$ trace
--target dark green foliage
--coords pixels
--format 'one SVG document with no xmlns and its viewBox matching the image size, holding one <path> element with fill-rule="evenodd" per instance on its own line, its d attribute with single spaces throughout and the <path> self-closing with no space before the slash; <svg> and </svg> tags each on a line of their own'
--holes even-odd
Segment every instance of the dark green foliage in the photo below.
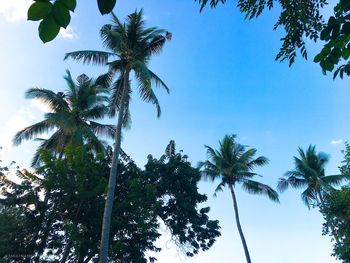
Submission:
<svg viewBox="0 0 350 263">
<path fill-rule="evenodd" d="M 302 189 L 304 190 L 301 195 L 302 200 L 308 208 L 313 207 L 322 206 L 322 200 L 330 191 L 334 190 L 334 187 L 340 185 L 348 180 L 350 177 L 344 174 L 332 175 L 326 175 L 325 167 L 329 160 L 329 156 L 326 154 L 321 152 L 317 154 L 315 146 L 310 145 L 306 151 L 300 148 L 298 148 L 299 157 L 294 156 L 295 169 L 285 172 L 285 178 L 280 178 L 278 184 L 278 191 L 283 192 L 290 187 L 297 189 Z"/>
<path fill-rule="evenodd" d="M 207 200 L 206 196 L 198 193 L 197 185 L 201 177 L 199 170 L 191 166 L 187 159 L 187 156 L 175 152 L 175 144 L 172 140 L 166 149 L 166 154 L 159 159 L 156 159 L 151 156 L 148 157 L 148 161 L 145 167 L 146 176 L 150 178 L 153 185 L 157 185 L 157 194 L 160 205 L 158 215 L 171 232 L 175 242 L 179 247 L 183 248 L 188 256 L 192 256 L 200 251 L 209 249 L 215 241 L 215 238 L 220 235 L 219 230 L 218 221 L 209 220 L 208 214 L 210 207 L 204 207 L 198 210 L 197 206 Z"/>
<path fill-rule="evenodd" d="M 234 187 L 241 185 L 244 190 L 251 194 L 265 195 L 266 196 L 273 201 L 279 202 L 278 193 L 272 188 L 262 183 L 252 180 L 259 175 L 253 171 L 257 167 L 268 164 L 268 160 L 265 156 L 254 157 L 257 152 L 256 148 L 250 148 L 235 141 L 236 135 L 226 135 L 220 143 L 219 151 L 214 149 L 206 145 L 208 160 L 199 164 L 203 167 L 203 176 L 213 181 L 219 178 L 220 182 L 216 188 L 215 193 L 222 191 L 225 186 Z"/>
<path fill-rule="evenodd" d="M 64 253 L 68 250 L 67 262 L 98 262 L 99 241 L 111 156 L 95 155 L 87 151 L 82 147 L 75 148 L 67 146 L 64 159 L 58 159 L 46 151 L 41 151 L 43 164 L 35 174 L 25 171 L 19 172 L 18 176 L 23 180 L 20 184 L 12 182 L 3 174 L 0 180 L 3 189 L 2 194 L 5 198 L 0 200 L 1 209 L 0 222 L 8 222 L 0 225 L 0 246 L 6 247 L 0 252 L 9 255 L 15 248 L 17 253 L 31 255 L 34 262 L 46 262 L 49 256 L 60 261 Z M 112 216 L 109 262 L 147 262 L 146 251 L 161 251 L 154 243 L 161 234 L 159 228 L 159 219 L 161 219 L 169 229 L 178 245 L 186 251 L 189 256 L 209 248 L 220 234 L 218 222 L 210 220 L 207 215 L 209 208 L 200 209 L 196 207 L 207 198 L 197 192 L 197 183 L 200 177 L 197 169 L 191 167 L 185 156 L 174 153 L 171 157 L 165 155 L 158 160 L 150 157 L 144 171 L 140 169 L 131 161 L 120 163 L 119 175 L 121 179 L 117 182 L 116 200 Z M 26 258 L 22 258 L 8 262 L 25 262 Z M 35 255 L 43 255 L 38 259 Z"/>
<path fill-rule="evenodd" d="M 0 262 L 8 262 L 13 259 L 18 255 L 29 255 L 32 250 L 28 249 L 30 245 L 27 241 L 31 233 L 30 229 L 25 227 L 27 224 L 26 219 L 21 209 L 17 208 L 6 208 L 1 205 L 0 206 Z M 19 260 L 16 262 L 23 262 L 21 258 L 15 258 Z"/>
<path fill-rule="evenodd" d="M 106 104 L 108 101 L 108 89 L 100 85 L 99 79 L 95 80 L 87 77 L 85 74 L 79 75 L 75 83 L 69 71 L 67 71 L 67 75 L 64 76 L 68 89 L 64 92 L 56 92 L 46 89 L 35 88 L 29 89 L 26 93 L 26 97 L 30 99 L 37 99 L 44 103 L 48 108 L 49 112 L 44 115 L 44 120 L 27 127 L 16 133 L 13 139 L 14 145 L 19 145 L 25 140 L 37 139 L 41 141 L 39 149 L 46 149 L 59 155 L 63 154 L 65 146 L 70 143 L 77 145 L 87 144 L 88 147 L 96 152 L 101 152 L 105 151 L 105 144 L 96 136 L 101 136 L 109 138 L 113 138 L 115 133 L 115 126 L 105 124 L 101 124 L 95 121 L 104 117 L 108 110 Z M 54 130 L 53 134 L 46 140 L 37 137 Z M 38 151 L 34 156 L 33 161 L 33 165 L 37 165 L 39 160 Z"/>
<path fill-rule="evenodd" d="M 116 3 L 116 0 L 97 0 L 99 10 L 102 15 L 110 13 L 113 9 Z"/>
<path fill-rule="evenodd" d="M 70 22 L 71 16 L 70 12 L 74 12 L 76 5 L 76 0 L 36 0 L 30 7 L 27 14 L 28 20 L 41 21 L 38 30 L 40 39 L 45 43 L 50 41 L 54 39 L 58 34 L 61 27 L 66 29 Z"/>
<path fill-rule="evenodd" d="M 324 74 L 328 71 L 330 72 L 334 71 L 334 79 L 339 75 L 341 79 L 345 75 L 350 75 L 350 66 L 349 62 L 350 52 L 350 1 L 346 0 L 339 0 L 334 9 L 334 15 L 329 18 L 327 23 L 322 15 L 323 10 L 328 4 L 329 0 L 307 0 L 301 1 L 279 0 L 237 0 L 237 6 L 247 19 L 251 19 L 260 16 L 265 9 L 271 9 L 278 4 L 281 9 L 280 15 L 274 26 L 275 30 L 281 27 L 285 30 L 285 35 L 281 38 L 282 44 L 279 52 L 276 57 L 277 62 L 287 60 L 290 66 L 294 63 L 299 49 L 303 58 L 307 59 L 308 55 L 306 47 L 306 38 L 315 42 L 319 39 L 325 42 L 323 49 L 314 57 L 314 62 L 320 64 Z M 212 8 L 215 8 L 218 4 L 228 2 L 225 0 L 198 0 L 201 5 L 201 10 L 209 3 Z M 336 70 L 333 69 L 340 64 Z"/>
<path fill-rule="evenodd" d="M 350 186 L 345 186 L 338 190 L 331 191 L 329 195 L 325 197 L 324 204 L 321 208 L 321 212 L 325 220 L 323 231 L 323 234 L 335 234 L 339 241 L 334 244 L 333 250 L 333 254 L 337 259 L 341 260 L 346 263 L 350 262 Z M 350 172 L 350 145 L 346 142 L 346 147 L 343 152 L 344 156 L 344 159 L 340 168 L 341 174 L 345 176 L 349 176 Z"/>
<path fill-rule="evenodd" d="M 344 160 L 342 161 L 342 165 L 339 167 L 341 174 L 350 176 L 350 145 L 347 141 L 345 144 L 346 149 L 343 151 L 344 156 Z"/>
<path fill-rule="evenodd" d="M 44 43 L 48 42 L 52 40 L 58 35 L 60 28 L 67 28 L 70 22 L 71 18 L 70 12 L 74 12 L 77 4 L 76 0 L 33 0 L 35 1 L 28 10 L 28 20 L 37 21 L 41 21 L 38 29 L 40 38 Z M 97 0 L 99 10 L 102 15 L 110 13 L 113 9 L 116 3 L 116 0 Z"/>
<path fill-rule="evenodd" d="M 324 47 L 320 53 L 316 55 L 313 61 L 320 64 L 325 75 L 327 71 L 332 72 L 338 64 L 342 64 L 334 72 L 333 78 L 335 78 L 339 75 L 341 79 L 345 75 L 350 76 L 350 62 L 348 61 L 350 56 L 350 1 L 341 0 L 338 4 L 334 9 L 334 16 L 331 16 L 321 32 L 321 40 L 325 41 L 326 43 Z"/>
<path fill-rule="evenodd" d="M 323 18 L 321 14 L 322 8 L 327 4 L 327 0 L 307 0 L 301 1 L 279 0 L 237 0 L 237 6 L 244 15 L 246 19 L 251 19 L 259 17 L 265 9 L 271 10 L 277 4 L 281 9 L 281 11 L 278 19 L 274 26 L 274 31 L 280 27 L 282 27 L 285 31 L 285 35 L 281 38 L 282 44 L 281 48 L 275 59 L 281 62 L 285 60 L 289 61 L 289 67 L 293 64 L 297 55 L 297 50 L 300 50 L 302 57 L 307 59 L 307 54 L 305 38 L 308 38 L 315 42 L 319 37 L 319 32 L 321 31 L 323 23 Z M 210 3 L 211 7 L 216 7 L 218 3 L 225 3 L 225 0 L 211 0 Z M 201 4 L 201 10 L 209 1 L 207 0 L 198 0 Z"/>
<path fill-rule="evenodd" d="M 339 242 L 335 243 L 333 250 L 333 256 L 345 263 L 350 263 L 350 187 L 346 186 L 340 190 L 334 191 L 325 197 L 324 205 L 321 210 L 326 222 L 324 223 L 323 234 L 331 234 L 330 228 L 332 223 L 334 226 L 334 233 L 338 236 Z"/>
</svg>

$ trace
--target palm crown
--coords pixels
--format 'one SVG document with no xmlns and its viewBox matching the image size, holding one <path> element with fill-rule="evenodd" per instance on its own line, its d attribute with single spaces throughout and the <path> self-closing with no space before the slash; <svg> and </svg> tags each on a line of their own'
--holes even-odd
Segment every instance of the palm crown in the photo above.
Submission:
<svg viewBox="0 0 350 263">
<path fill-rule="evenodd" d="M 113 137 L 115 133 L 115 127 L 112 125 L 101 124 L 95 121 L 103 117 L 107 111 L 106 103 L 108 100 L 107 94 L 108 90 L 100 85 L 97 80 L 92 79 L 83 74 L 78 77 L 76 84 L 68 70 L 65 78 L 68 88 L 65 92 L 54 92 L 48 89 L 32 88 L 26 92 L 26 98 L 38 99 L 45 103 L 51 111 L 46 113 L 43 120 L 20 131 L 15 135 L 13 141 L 14 145 L 19 145 L 25 140 L 29 140 L 54 130 L 52 135 L 47 139 L 40 139 L 42 142 L 34 158 L 33 165 L 38 161 L 39 152 L 42 148 L 57 153 L 62 153 L 65 147 L 68 143 L 79 144 L 77 145 L 85 144 L 91 149 L 97 152 L 104 151 L 104 143 L 99 140 L 97 136 Z"/>
<path fill-rule="evenodd" d="M 153 72 L 148 68 L 148 64 L 152 55 L 160 53 L 166 41 L 171 38 L 171 34 L 164 30 L 155 27 L 145 28 L 145 24 L 143 18 L 143 9 L 136 11 L 127 17 L 126 23 L 121 23 L 119 19 L 112 13 L 112 24 L 108 24 L 102 27 L 100 32 L 105 48 L 109 51 L 91 51 L 91 50 L 71 52 L 66 54 L 65 59 L 70 58 L 87 63 L 103 65 L 108 65 L 109 69 L 107 73 L 101 76 L 105 83 L 112 86 L 111 110 L 110 114 L 114 116 L 116 112 L 120 107 L 123 102 L 125 110 L 124 122 L 129 119 L 129 105 L 131 93 L 129 81 L 129 72 L 133 71 L 136 79 L 140 97 L 147 102 L 154 104 L 157 110 L 157 115 L 160 116 L 161 111 L 159 103 L 152 88 L 152 84 L 164 88 L 168 93 L 169 90 L 165 83 Z M 122 100 L 122 92 L 125 87 L 127 88 L 126 95 L 126 99 Z M 117 79 L 113 82 L 116 75 Z"/>
<path fill-rule="evenodd" d="M 343 181 L 348 179 L 348 175 L 326 175 L 325 171 L 325 167 L 329 160 L 329 156 L 324 153 L 317 153 L 315 146 L 310 145 L 305 152 L 302 148 L 298 148 L 299 157 L 294 157 L 295 168 L 292 170 L 285 173 L 285 178 L 280 178 L 277 186 L 278 190 L 282 192 L 288 189 L 289 186 L 298 189 L 305 189 L 301 195 L 303 202 L 310 208 L 311 205 L 319 205 L 324 194 L 325 194 L 335 186 L 340 185 Z"/>
<path fill-rule="evenodd" d="M 236 142 L 235 139 L 235 135 L 230 136 L 226 135 L 220 143 L 220 150 L 215 150 L 207 145 L 206 147 L 209 160 L 203 163 L 204 167 L 204 176 L 209 178 L 214 181 L 216 178 L 220 178 L 221 180 L 215 191 L 220 191 L 226 185 L 235 187 L 238 184 L 242 184 L 243 189 L 250 193 L 267 195 L 272 201 L 278 201 L 278 196 L 277 192 L 267 185 L 261 183 L 251 179 L 259 174 L 253 172 L 254 168 L 268 164 L 268 160 L 265 156 L 254 157 L 257 151 L 255 148 L 246 149 L 247 147 Z"/>
</svg>

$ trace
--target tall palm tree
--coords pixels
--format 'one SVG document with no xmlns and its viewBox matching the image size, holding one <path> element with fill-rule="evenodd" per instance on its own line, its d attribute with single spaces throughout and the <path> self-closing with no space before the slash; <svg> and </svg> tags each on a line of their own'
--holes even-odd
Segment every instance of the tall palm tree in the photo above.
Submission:
<svg viewBox="0 0 350 263">
<path fill-rule="evenodd" d="M 100 263 L 107 263 L 108 259 L 108 253 L 110 225 L 113 205 L 115 188 L 118 170 L 118 163 L 121 146 L 121 142 L 122 126 L 130 119 L 129 106 L 132 89 L 130 83 L 130 73 L 134 73 L 138 89 L 141 99 L 156 106 L 158 117 L 161 112 L 159 103 L 152 88 L 153 84 L 162 88 L 169 92 L 168 88 L 162 80 L 153 72 L 149 69 L 148 65 L 151 57 L 156 54 L 160 53 L 166 41 L 171 38 L 171 33 L 155 27 L 145 28 L 145 22 L 143 18 L 143 10 L 137 11 L 137 10 L 128 16 L 125 23 L 120 22 L 116 16 L 112 13 L 112 24 L 104 25 L 100 31 L 104 46 L 109 51 L 92 51 L 90 50 L 73 52 L 66 54 L 65 59 L 69 58 L 86 63 L 102 65 L 108 65 L 109 71 L 101 77 L 107 85 L 111 85 L 113 92 L 111 100 L 111 109 L 110 113 L 112 117 L 118 112 L 117 125 L 113 156 L 109 180 L 107 196 L 104 212 L 101 237 L 100 258 Z"/>
<path fill-rule="evenodd" d="M 301 195 L 302 200 L 309 209 L 312 206 L 317 206 L 322 207 L 324 202 L 324 195 L 328 194 L 330 190 L 334 190 L 333 186 L 337 186 L 350 178 L 346 175 L 341 174 L 337 175 L 326 175 L 325 171 L 325 167 L 329 160 L 329 156 L 326 154 L 321 152 L 317 154 L 315 146 L 310 145 L 306 151 L 299 147 L 298 149 L 299 157 L 294 156 L 294 160 L 295 166 L 294 170 L 288 171 L 284 174 L 285 178 L 280 178 L 277 187 L 280 192 L 284 192 L 290 186 L 296 189 L 305 189 Z M 330 225 L 331 227 L 332 233 L 337 243 L 338 239 L 335 234 L 332 221 Z"/>
<path fill-rule="evenodd" d="M 215 150 L 209 146 L 205 146 L 207 150 L 208 160 L 199 164 L 204 168 L 203 175 L 213 181 L 219 178 L 220 182 L 215 191 L 215 193 L 222 190 L 226 185 L 230 189 L 235 213 L 235 217 L 238 230 L 242 243 L 246 257 L 247 263 L 251 263 L 251 259 L 245 238 L 241 227 L 236 196 L 235 191 L 235 187 L 239 184 L 241 184 L 244 190 L 251 194 L 265 195 L 275 202 L 279 201 L 277 192 L 267 185 L 261 183 L 256 181 L 252 180 L 257 174 L 253 172 L 254 168 L 268 164 L 268 160 L 266 157 L 260 156 L 256 158 L 254 157 L 257 151 L 255 148 L 249 148 L 236 142 L 235 139 L 235 135 L 231 136 L 227 135 L 219 142 L 220 146 L 219 150 Z"/>
<path fill-rule="evenodd" d="M 38 99 L 46 104 L 50 111 L 44 115 L 44 120 L 21 130 L 14 136 L 13 141 L 14 145 L 19 145 L 25 140 L 30 140 L 53 130 L 53 134 L 47 139 L 38 139 L 42 142 L 34 156 L 32 163 L 33 167 L 39 163 L 41 150 L 48 150 L 62 157 L 67 144 L 80 145 L 84 145 L 96 152 L 105 152 L 105 144 L 97 138 L 100 136 L 114 138 L 116 128 L 112 125 L 100 124 L 94 120 L 103 118 L 108 111 L 105 103 L 109 101 L 108 94 L 108 90 L 104 86 L 100 84 L 101 79 L 94 80 L 83 74 L 78 77 L 76 82 L 74 82 L 69 70 L 64 78 L 69 89 L 64 92 L 54 92 L 48 89 L 33 88 L 26 91 L 26 97 L 32 99 Z M 61 262 L 65 262 L 71 247 L 71 240 L 69 237 Z M 46 192 L 43 204 L 46 209 L 50 195 L 50 191 Z M 33 234 L 33 242 L 34 244 L 40 231 L 39 230 Z M 45 218 L 45 214 L 41 214 L 41 220 Z M 45 229 L 50 228 L 50 225 L 45 225 Z"/>
<path fill-rule="evenodd" d="M 75 83 L 69 71 L 67 71 L 67 74 L 64 78 L 68 87 L 67 91 L 56 93 L 49 89 L 31 88 L 26 93 L 26 97 L 32 99 L 38 99 L 46 104 L 51 112 L 46 113 L 43 120 L 16 133 L 13 139 L 14 145 L 19 145 L 25 140 L 30 140 L 49 132 L 54 132 L 48 139 L 38 139 L 42 142 L 37 151 L 33 159 L 33 165 L 37 164 L 40 150 L 45 149 L 62 156 L 65 146 L 70 143 L 79 145 L 85 144 L 94 151 L 99 152 L 103 152 L 105 148 L 104 143 L 99 140 L 97 136 L 104 136 L 114 138 L 116 128 L 112 125 L 100 124 L 94 120 L 103 118 L 108 111 L 106 104 L 108 100 L 108 89 L 100 85 L 97 80 L 92 79 L 83 74 L 78 77 Z"/>
</svg>

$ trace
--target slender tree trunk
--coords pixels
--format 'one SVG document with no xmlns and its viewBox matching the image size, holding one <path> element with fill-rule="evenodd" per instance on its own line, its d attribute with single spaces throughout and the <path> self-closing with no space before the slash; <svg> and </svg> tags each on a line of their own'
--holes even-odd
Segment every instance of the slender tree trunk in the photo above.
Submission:
<svg viewBox="0 0 350 263">
<path fill-rule="evenodd" d="M 119 109 L 117 126 L 116 131 L 114 148 L 112 161 L 109 179 L 107 197 L 105 204 L 102 226 L 101 238 L 100 251 L 100 263 L 107 263 L 108 261 L 109 240 L 110 232 L 110 227 L 115 191 L 116 182 L 118 170 L 118 163 L 121 147 L 121 139 L 122 127 L 125 109 L 125 101 L 127 93 L 129 82 L 129 72 L 128 70 L 124 72 L 123 81 L 123 86 L 121 104 Z"/>
<path fill-rule="evenodd" d="M 328 224 L 329 222 L 329 224 L 331 231 L 332 234 L 337 244 L 339 244 L 339 239 L 335 231 L 334 224 L 334 222 L 332 218 L 330 218 Z M 324 201 L 323 196 L 321 192 L 322 191 L 318 191 L 319 198 L 320 200 L 321 208 L 325 207 L 324 206 Z"/>
<path fill-rule="evenodd" d="M 235 217 L 238 230 L 242 243 L 244 250 L 247 262 L 247 263 L 251 263 L 250 255 L 248 249 L 244 235 L 242 229 L 240 222 L 238 210 L 238 207 L 236 198 L 233 187 L 231 184 L 229 186 L 231 193 L 233 201 L 233 204 L 235 212 Z"/>
</svg>

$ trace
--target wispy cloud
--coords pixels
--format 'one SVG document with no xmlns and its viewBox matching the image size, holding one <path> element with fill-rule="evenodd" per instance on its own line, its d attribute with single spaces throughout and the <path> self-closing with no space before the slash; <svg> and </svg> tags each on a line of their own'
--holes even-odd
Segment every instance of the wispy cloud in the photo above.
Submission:
<svg viewBox="0 0 350 263">
<path fill-rule="evenodd" d="M 36 116 L 31 112 L 30 111 L 23 108 L 22 108 L 18 110 L 18 114 L 19 113 L 33 120 L 36 119 Z"/>
<path fill-rule="evenodd" d="M 0 0 L 0 16 L 4 17 L 6 21 L 11 22 L 15 22 L 19 21 L 24 20 L 27 18 L 27 11 L 29 7 L 33 1 L 31 0 Z"/>
<path fill-rule="evenodd" d="M 15 133 L 29 125 L 28 121 L 21 115 L 20 114 L 16 114 L 12 116 L 11 116 L 5 124 L 4 126 L 4 130 L 1 132 L 0 137 L 0 146 L 3 147 L 3 150 L 8 151 L 11 149 L 12 145 L 12 139 Z"/>
<path fill-rule="evenodd" d="M 32 108 L 36 108 L 40 110 L 40 111 L 44 113 L 51 112 L 51 110 L 45 103 L 38 99 L 32 99 L 30 103 L 30 105 Z"/>
<path fill-rule="evenodd" d="M 343 140 L 341 139 L 334 139 L 336 140 L 332 140 L 331 143 L 331 144 L 336 145 L 342 144 L 343 142 Z"/>
<path fill-rule="evenodd" d="M 75 32 L 71 26 L 68 26 L 66 29 L 62 28 L 61 27 L 60 33 L 59 33 L 62 38 L 65 39 L 73 40 L 78 39 L 78 35 Z"/>
</svg>

